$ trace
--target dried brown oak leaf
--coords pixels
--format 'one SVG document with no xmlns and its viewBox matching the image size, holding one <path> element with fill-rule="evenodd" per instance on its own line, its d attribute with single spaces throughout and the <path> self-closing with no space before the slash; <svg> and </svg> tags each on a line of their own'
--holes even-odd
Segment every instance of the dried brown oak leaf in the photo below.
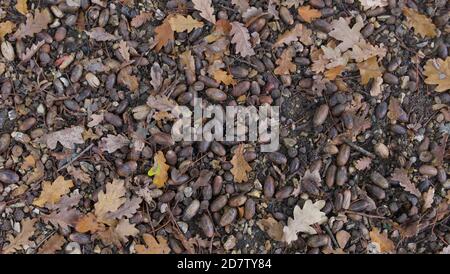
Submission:
<svg viewBox="0 0 450 274">
<path fill-rule="evenodd" d="M 236 54 L 240 54 L 243 57 L 255 55 L 255 53 L 251 44 L 249 40 L 250 40 L 249 32 L 248 30 L 242 23 L 234 21 L 235 22 L 231 22 L 231 26 L 232 26 L 230 33 L 232 37 L 231 43 L 235 44 L 235 48 Z"/>
<path fill-rule="evenodd" d="M 435 89 L 436 92 L 443 92 L 450 89 L 450 57 L 446 57 L 445 61 L 441 59 L 432 59 L 428 60 L 424 67 L 424 74 L 427 78 L 425 79 L 425 83 L 431 85 L 437 85 Z"/>
<path fill-rule="evenodd" d="M 139 82 L 137 77 L 131 74 L 132 73 L 132 69 L 131 65 L 126 67 L 122 68 L 119 72 L 117 76 L 117 83 L 121 85 L 125 86 L 131 91 L 136 91 L 139 87 Z"/>
<path fill-rule="evenodd" d="M 312 31 L 307 28 L 303 25 L 302 24 L 298 24 L 293 28 L 283 33 L 272 46 L 274 48 L 283 46 L 283 44 L 288 45 L 292 42 L 299 40 L 304 44 L 307 45 L 311 45 L 313 41 L 312 42 L 311 34 L 312 36 Z"/>
<path fill-rule="evenodd" d="M 366 10 L 373 9 L 379 7 L 384 7 L 388 5 L 388 0 L 360 0 L 361 5 L 365 11 Z"/>
<path fill-rule="evenodd" d="M 84 233 L 88 232 L 95 233 L 100 230 L 104 228 L 103 224 L 100 224 L 97 220 L 96 216 L 92 213 L 88 213 L 88 214 L 80 218 L 76 223 L 75 228 L 77 232 Z"/>
<path fill-rule="evenodd" d="M 151 79 L 150 83 L 157 92 L 161 86 L 163 81 L 162 76 L 163 71 L 159 64 L 159 63 L 156 62 L 152 65 L 150 73 Z"/>
<path fill-rule="evenodd" d="M 168 20 L 168 18 L 166 18 L 161 25 L 158 26 L 154 29 L 155 33 L 155 48 L 157 52 L 161 50 L 164 46 L 168 44 L 169 42 L 174 40 L 174 33 Z"/>
<path fill-rule="evenodd" d="M 296 68 L 296 64 L 292 63 L 292 59 L 295 55 L 295 50 L 291 47 L 287 47 L 289 48 L 285 49 L 278 60 L 276 60 L 276 64 L 279 66 L 275 68 L 274 73 L 277 75 L 291 75 L 289 74 L 295 72 Z"/>
<path fill-rule="evenodd" d="M 0 22 L 0 39 L 1 41 L 4 37 L 6 35 L 12 32 L 16 25 L 12 22 L 10 21 Z"/>
<path fill-rule="evenodd" d="M 230 74 L 226 71 L 220 69 L 213 71 L 213 77 L 217 82 L 221 82 L 226 85 L 235 85 L 236 83 L 236 81 L 231 74 Z"/>
<path fill-rule="evenodd" d="M 45 40 L 42 40 L 37 43 L 33 44 L 31 47 L 26 49 L 24 53 L 21 54 L 20 58 L 22 63 L 24 63 L 28 62 L 45 43 Z"/>
<path fill-rule="evenodd" d="M 93 28 L 89 31 L 85 31 L 88 36 L 92 39 L 96 41 L 102 42 L 103 41 L 113 41 L 118 39 L 116 36 L 109 33 L 103 28 L 101 27 L 96 27 L 94 28 Z"/>
<path fill-rule="evenodd" d="M 326 214 L 320 210 L 325 206 L 325 201 L 321 200 L 317 201 L 313 204 L 309 199 L 305 201 L 303 208 L 300 208 L 297 204 L 294 208 L 293 215 L 294 219 L 289 217 L 287 224 L 288 225 L 283 227 L 284 239 L 288 244 L 298 239 L 297 233 L 300 232 L 310 234 L 317 234 L 316 230 L 310 226 L 317 223 L 321 224 L 327 220 Z"/>
<path fill-rule="evenodd" d="M 396 98 L 392 96 L 391 95 L 388 107 L 388 111 L 387 115 L 391 122 L 391 123 L 395 123 L 400 117 L 407 117 L 407 113 L 402 109 L 400 101 Z"/>
<path fill-rule="evenodd" d="M 45 29 L 47 29 L 48 25 L 51 21 L 51 15 L 49 10 L 48 9 L 44 9 L 40 10 L 38 8 L 35 12 L 34 16 L 29 13 L 28 15 L 27 13 L 27 18 L 25 24 L 21 24 L 17 30 L 14 34 L 15 39 L 21 39 L 26 37 L 27 36 L 31 37 L 35 34 Z"/>
<path fill-rule="evenodd" d="M 135 28 L 139 28 L 141 26 L 145 23 L 152 18 L 152 14 L 148 12 L 141 12 L 140 14 L 132 18 L 130 25 Z"/>
<path fill-rule="evenodd" d="M 90 117 L 91 121 L 86 125 L 89 127 L 94 127 L 98 125 L 103 122 L 104 118 L 104 114 L 102 113 L 98 114 L 92 114 Z"/>
<path fill-rule="evenodd" d="M 94 206 L 95 210 L 95 214 L 100 222 L 108 221 L 109 218 L 106 217 L 108 213 L 117 211 L 126 201 L 125 195 L 126 191 L 123 180 L 113 179 L 112 183 L 107 183 L 105 188 L 106 188 L 105 192 L 100 191 L 98 195 L 98 200 Z"/>
<path fill-rule="evenodd" d="M 135 226 L 135 224 L 131 224 L 129 220 L 130 219 L 121 219 L 115 228 L 115 232 L 120 240 L 120 241 L 125 243 L 128 242 L 128 237 L 131 236 L 136 236 L 139 232 L 139 231 Z"/>
<path fill-rule="evenodd" d="M 376 57 L 372 57 L 367 60 L 363 62 L 357 64 L 361 77 L 361 84 L 366 85 L 369 81 L 371 79 L 375 79 L 378 77 L 382 76 L 382 71 L 379 65 L 378 64 L 377 59 Z"/>
<path fill-rule="evenodd" d="M 121 148 L 125 146 L 128 146 L 130 142 L 128 138 L 127 138 L 122 135 L 114 135 L 108 134 L 107 137 L 103 137 L 100 142 L 99 147 L 102 151 L 107 151 L 108 153 L 112 153 Z"/>
<path fill-rule="evenodd" d="M 407 171 L 404 169 L 396 168 L 392 174 L 391 175 L 391 179 L 395 181 L 398 181 L 401 186 L 408 192 L 418 197 L 422 197 L 420 192 L 416 187 L 413 182 L 409 179 Z"/>
<path fill-rule="evenodd" d="M 368 169 L 370 169 L 370 166 L 372 162 L 372 160 L 371 158 L 366 156 L 367 157 L 363 157 L 357 160 L 355 164 L 355 168 L 360 171 Z"/>
<path fill-rule="evenodd" d="M 59 202 L 62 196 L 70 192 L 70 188 L 74 186 L 73 181 L 71 180 L 65 180 L 63 176 L 58 176 L 52 184 L 48 181 L 44 181 L 42 184 L 42 191 L 39 197 L 33 201 L 33 205 L 37 206 L 42 207 L 47 203 L 51 204 L 55 204 Z"/>
<path fill-rule="evenodd" d="M 166 160 L 163 151 L 159 151 L 155 154 L 154 159 L 154 163 L 152 167 L 148 172 L 148 176 L 152 177 L 154 176 L 153 180 L 153 184 L 155 184 L 158 188 L 162 188 L 164 186 L 168 179 L 168 171 L 170 167 L 170 166 L 166 164 Z"/>
<path fill-rule="evenodd" d="M 56 148 L 58 142 L 64 147 L 69 149 L 73 149 L 76 143 L 77 144 L 83 144 L 84 142 L 83 137 L 82 139 L 82 134 L 84 130 L 84 127 L 80 126 L 74 126 L 76 127 L 66 128 L 66 129 L 47 134 L 45 137 L 46 143 L 48 148 L 52 149 L 52 150 Z"/>
<path fill-rule="evenodd" d="M 238 183 L 245 182 L 249 179 L 248 178 L 247 173 L 251 171 L 252 169 L 250 165 L 247 162 L 244 157 L 244 148 L 243 144 L 240 144 L 235 151 L 235 152 L 231 160 L 231 165 L 232 163 L 233 167 L 231 170 L 231 174 L 232 173 L 234 177 L 234 181 Z"/>
<path fill-rule="evenodd" d="M 179 55 L 180 59 L 180 63 L 184 66 L 183 67 L 187 74 L 193 74 L 191 75 L 195 76 L 195 61 L 193 56 L 192 55 L 191 50 L 187 50 L 185 51 Z"/>
<path fill-rule="evenodd" d="M 283 226 L 280 222 L 276 221 L 273 217 L 269 216 L 268 218 L 262 219 L 257 221 L 256 223 L 260 229 L 266 232 L 269 236 L 271 238 L 277 241 L 282 241 L 283 239 Z"/>
<path fill-rule="evenodd" d="M 321 14 L 320 10 L 315 9 L 308 5 L 300 7 L 297 9 L 299 16 L 305 21 L 308 23 L 310 23 L 314 20 L 321 17 L 322 14 Z"/>
<path fill-rule="evenodd" d="M 178 14 L 173 16 L 172 16 L 168 19 L 171 29 L 176 32 L 182 32 L 186 31 L 189 33 L 194 29 L 203 27 L 203 22 L 198 21 L 193 18 L 189 15 L 185 17 L 185 16 Z"/>
<path fill-rule="evenodd" d="M 33 235 L 35 230 L 34 225 L 36 223 L 37 219 L 32 219 L 28 218 L 23 220 L 22 219 L 21 226 L 22 228 L 20 233 L 15 237 L 14 237 L 10 234 L 8 234 L 8 238 L 9 244 L 2 249 L 2 254 L 9 254 L 13 253 L 18 250 L 19 250 L 30 243 L 29 238 Z"/>
<path fill-rule="evenodd" d="M 61 250 L 65 242 L 64 236 L 57 234 L 55 234 L 46 241 L 39 249 L 37 253 L 40 254 L 54 254 L 57 252 L 55 251 Z"/>
<path fill-rule="evenodd" d="M 146 103 L 150 108 L 161 111 L 169 111 L 173 110 L 173 108 L 177 106 L 177 103 L 172 99 L 164 95 L 159 94 L 154 96 L 152 95 L 149 96 Z"/>
<path fill-rule="evenodd" d="M 125 202 L 118 210 L 106 214 L 105 217 L 109 219 L 121 219 L 125 217 L 130 218 L 134 215 L 139 208 L 142 201 L 142 199 L 138 197 L 133 197 Z"/>
<path fill-rule="evenodd" d="M 436 28 L 431 19 L 424 15 L 419 13 L 416 11 L 412 9 L 406 7 L 402 9 L 405 16 L 407 20 L 406 19 L 406 24 L 408 28 L 414 28 L 414 32 L 417 34 L 421 35 L 423 37 L 434 37 L 437 35 Z"/>
<path fill-rule="evenodd" d="M 15 7 L 16 10 L 23 15 L 26 15 L 28 13 L 27 0 L 17 0 Z"/>
<path fill-rule="evenodd" d="M 361 16 L 357 16 L 355 24 L 350 28 L 349 26 L 349 22 L 345 19 L 341 17 L 337 20 L 333 20 L 331 24 L 332 25 L 332 29 L 328 34 L 332 37 L 341 42 L 337 47 L 343 52 L 353 47 L 353 45 L 363 39 L 362 35 L 360 31 L 364 26 L 363 20 L 362 20 Z"/>
<path fill-rule="evenodd" d="M 129 51 L 130 49 L 126 41 L 122 40 L 119 43 L 119 45 L 118 50 L 120 54 L 125 61 L 130 61 L 130 55 Z"/>
<path fill-rule="evenodd" d="M 231 0 L 231 3 L 237 7 L 241 15 L 250 8 L 249 1 L 250 0 Z"/>
<path fill-rule="evenodd" d="M 381 253 L 387 253 L 391 252 L 395 250 L 395 245 L 392 240 L 391 241 L 385 233 L 380 233 L 379 229 L 375 227 L 369 233 L 372 242 L 377 244 Z"/>
<path fill-rule="evenodd" d="M 213 24 L 216 24 L 216 18 L 214 14 L 214 9 L 212 5 L 212 1 L 210 0 L 192 0 L 195 9 L 199 11 L 200 11 L 200 16 L 201 16 L 205 19 Z"/>
<path fill-rule="evenodd" d="M 424 212 L 432 206 L 434 200 L 435 190 L 433 187 L 430 187 L 428 191 L 424 193 L 423 192 L 422 198 L 423 196 L 423 201 L 422 212 Z"/>
<path fill-rule="evenodd" d="M 382 43 L 380 46 L 374 46 L 370 44 L 364 40 L 362 40 L 357 43 L 353 45 L 352 50 L 345 53 L 349 56 L 349 58 L 353 59 L 358 63 L 366 60 L 372 57 L 377 56 L 378 56 L 380 61 L 386 54 L 387 50 Z"/>
<path fill-rule="evenodd" d="M 167 241 L 164 237 L 160 235 L 156 235 L 156 239 L 150 234 L 144 234 L 143 237 L 145 244 L 146 245 L 136 245 L 135 248 L 137 254 L 167 254 L 171 251 L 167 243 Z"/>
</svg>

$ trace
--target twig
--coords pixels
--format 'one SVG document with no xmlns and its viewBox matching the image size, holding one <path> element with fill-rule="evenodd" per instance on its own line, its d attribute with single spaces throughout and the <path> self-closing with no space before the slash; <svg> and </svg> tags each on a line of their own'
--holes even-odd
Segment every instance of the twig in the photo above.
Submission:
<svg viewBox="0 0 450 274">
<path fill-rule="evenodd" d="M 384 217 L 375 215 L 367 214 L 359 212 L 351 211 L 352 210 L 347 210 L 343 212 L 347 213 L 354 214 L 363 216 L 368 218 L 381 219 L 387 219 Z"/>
<path fill-rule="evenodd" d="M 325 229 L 327 233 L 330 237 L 333 243 L 336 247 L 336 248 L 340 248 L 340 246 L 333 234 L 328 225 L 324 225 Z"/>
<path fill-rule="evenodd" d="M 372 153 L 368 151 L 356 144 L 347 139 L 344 139 L 344 143 L 345 143 L 359 152 L 373 159 L 376 158 L 375 154 Z"/>
<path fill-rule="evenodd" d="M 78 159 L 85 153 L 89 150 L 94 146 L 94 144 L 90 144 L 88 147 L 83 150 L 83 151 L 73 158 L 67 163 L 57 170 L 57 172 L 58 172 L 63 169 L 64 169 Z"/>
</svg>

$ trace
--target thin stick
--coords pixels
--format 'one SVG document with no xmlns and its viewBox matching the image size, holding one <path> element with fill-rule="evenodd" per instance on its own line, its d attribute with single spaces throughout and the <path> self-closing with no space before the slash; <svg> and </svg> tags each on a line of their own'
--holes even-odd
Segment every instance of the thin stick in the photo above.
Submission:
<svg viewBox="0 0 450 274">
<path fill-rule="evenodd" d="M 371 158 L 376 158 L 375 154 L 372 153 L 368 151 L 356 144 L 350 141 L 351 140 L 344 139 L 344 141 L 345 143 L 359 152 Z"/>
<path fill-rule="evenodd" d="M 80 157 L 94 146 L 94 144 L 91 144 L 80 153 L 75 157 L 73 158 L 67 163 L 63 166 L 56 171 L 58 172 L 70 165 L 75 161 L 80 158 Z"/>
<path fill-rule="evenodd" d="M 359 212 L 351 211 L 352 210 L 347 210 L 343 212 L 347 213 L 354 214 L 363 216 L 368 218 L 381 219 L 385 219 L 385 217 L 374 215 L 367 214 Z"/>
</svg>

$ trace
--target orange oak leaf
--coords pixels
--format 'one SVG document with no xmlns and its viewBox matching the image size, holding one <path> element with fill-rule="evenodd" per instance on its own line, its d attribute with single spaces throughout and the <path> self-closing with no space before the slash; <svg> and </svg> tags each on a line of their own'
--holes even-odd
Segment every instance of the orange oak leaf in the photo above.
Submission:
<svg viewBox="0 0 450 274">
<path fill-rule="evenodd" d="M 235 151 L 234 155 L 232 158 L 231 163 L 233 166 L 232 170 L 231 168 L 231 173 L 232 173 L 234 177 L 234 181 L 238 183 L 245 182 L 249 179 L 248 178 L 247 173 L 251 171 L 252 169 L 250 165 L 247 162 L 244 157 L 244 148 L 243 144 L 240 144 Z"/>
<path fill-rule="evenodd" d="M 145 244 L 146 245 L 136 245 L 135 247 L 136 253 L 141 254 L 167 254 L 171 251 L 167 243 L 167 241 L 164 237 L 160 235 L 156 235 L 156 238 L 154 237 L 150 234 L 144 234 L 143 237 Z"/>
<path fill-rule="evenodd" d="M 312 8 L 308 5 L 300 7 L 297 9 L 299 16 L 305 21 L 308 23 L 310 23 L 314 20 L 321 17 L 321 13 L 320 10 L 319 10 Z"/>
<path fill-rule="evenodd" d="M 388 236 L 384 233 L 381 234 L 378 228 L 374 227 L 370 232 L 369 234 L 372 242 L 376 243 L 379 247 L 381 253 L 387 253 L 391 252 L 395 250 L 395 246 L 392 240 L 389 239 Z"/>
<path fill-rule="evenodd" d="M 436 26 L 433 24 L 431 19 L 424 15 L 419 13 L 416 11 L 412 9 L 405 7 L 403 10 L 403 14 L 404 14 L 407 20 L 406 21 L 406 25 L 410 28 L 414 28 L 414 32 L 417 34 L 421 35 L 423 37 L 435 37 L 437 34 L 436 30 Z"/>
<path fill-rule="evenodd" d="M 174 40 L 174 33 L 168 20 L 168 18 L 166 18 L 162 24 L 158 26 L 154 29 L 155 33 L 155 47 L 156 51 L 160 51 L 163 47 L 169 43 L 169 42 Z"/>
<path fill-rule="evenodd" d="M 69 193 L 71 187 L 75 186 L 74 185 L 72 180 L 65 180 L 63 176 L 59 176 L 52 184 L 48 181 L 44 181 L 42 184 L 42 191 L 39 197 L 33 201 L 33 205 L 37 206 L 42 207 L 47 203 L 52 205 L 58 203 L 62 196 Z"/>
<path fill-rule="evenodd" d="M 292 58 L 294 57 L 295 53 L 294 49 L 291 47 L 287 47 L 289 48 L 285 49 L 278 60 L 275 61 L 278 66 L 279 67 L 275 68 L 274 73 L 277 75 L 288 75 L 292 72 L 295 72 L 296 68 L 296 64 L 292 63 Z"/>
<path fill-rule="evenodd" d="M 435 89 L 436 92 L 443 92 L 450 89 L 450 57 L 446 57 L 445 61 L 441 59 L 432 59 L 428 60 L 424 67 L 424 74 L 427 78 L 425 79 L 425 83 L 431 85 L 437 85 Z"/>
<path fill-rule="evenodd" d="M 361 84 L 365 85 L 366 84 L 368 83 L 370 79 L 375 79 L 380 76 L 382 75 L 382 73 L 381 69 L 378 64 L 377 60 L 378 59 L 374 56 L 363 62 L 357 64 L 358 67 L 360 71 L 361 79 Z"/>
</svg>

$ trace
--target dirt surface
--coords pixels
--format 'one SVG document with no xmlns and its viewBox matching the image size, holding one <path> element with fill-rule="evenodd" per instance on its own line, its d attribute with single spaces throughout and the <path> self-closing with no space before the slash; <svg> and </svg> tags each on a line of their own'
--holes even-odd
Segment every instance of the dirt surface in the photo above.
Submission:
<svg viewBox="0 0 450 274">
<path fill-rule="evenodd" d="M 0 253 L 104 253 L 232 253 L 239 254 L 326 253 L 450 253 L 450 203 L 449 156 L 450 112 L 449 1 L 285 0 L 247 1 L 198 0 L 194 1 L 6 0 L 0 3 Z M 280 144 L 277 152 L 261 152 L 261 142 L 173 141 L 171 131 L 176 120 L 171 111 L 175 106 L 193 107 L 195 98 L 202 98 L 205 105 L 238 106 L 280 106 Z"/>
</svg>

